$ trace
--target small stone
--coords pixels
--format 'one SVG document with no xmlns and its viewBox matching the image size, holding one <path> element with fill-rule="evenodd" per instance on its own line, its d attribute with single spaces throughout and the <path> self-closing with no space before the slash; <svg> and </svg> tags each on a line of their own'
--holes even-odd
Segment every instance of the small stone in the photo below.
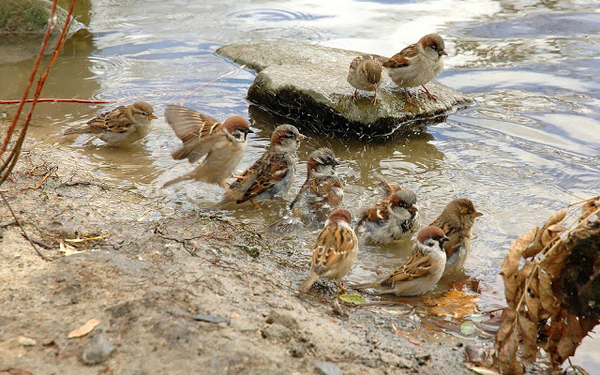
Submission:
<svg viewBox="0 0 600 375">
<path fill-rule="evenodd" d="M 343 372 L 334 363 L 325 361 L 319 361 L 314 364 L 315 369 L 319 375 L 343 375 Z"/>
<path fill-rule="evenodd" d="M 92 338 L 83 350 L 81 357 L 82 362 L 87 365 L 95 365 L 104 362 L 112 353 L 116 349 L 114 345 L 109 341 L 102 336 L 97 336 Z"/>
<path fill-rule="evenodd" d="M 283 343 L 286 343 L 290 341 L 292 337 L 292 333 L 287 327 L 277 324 L 273 325 L 268 325 L 264 327 L 261 331 L 262 337 L 266 339 Z"/>
<path fill-rule="evenodd" d="M 37 341 L 31 338 L 30 338 L 23 336 L 19 336 L 18 339 L 18 343 L 23 346 L 33 346 L 37 345 Z"/>
<path fill-rule="evenodd" d="M 413 367 L 413 362 L 410 360 L 403 357 L 399 357 L 398 360 L 398 367 L 402 368 L 409 369 Z"/>
<path fill-rule="evenodd" d="M 211 315 L 195 315 L 193 320 L 216 324 L 223 323 L 230 324 L 230 319 Z"/>
<path fill-rule="evenodd" d="M 291 353 L 292 357 L 299 358 L 300 358 L 304 357 L 305 353 L 305 352 L 304 348 L 300 347 L 294 347 L 293 349 L 292 347 Z"/>
<path fill-rule="evenodd" d="M 288 328 L 289 329 L 294 331 L 298 329 L 298 324 L 295 318 L 291 316 L 286 314 L 282 314 L 275 311 L 270 311 L 269 315 L 267 316 L 266 323 L 271 324 L 278 324 Z"/>
</svg>

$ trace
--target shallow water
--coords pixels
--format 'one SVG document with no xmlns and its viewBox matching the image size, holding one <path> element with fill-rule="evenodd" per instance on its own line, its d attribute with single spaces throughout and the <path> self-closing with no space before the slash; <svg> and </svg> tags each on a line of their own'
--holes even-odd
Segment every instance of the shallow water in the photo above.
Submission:
<svg viewBox="0 0 600 375">
<path fill-rule="evenodd" d="M 81 162 L 95 165 L 97 175 L 167 201 L 180 202 L 189 209 L 213 208 L 223 194 L 220 188 L 203 184 L 180 185 L 164 190 L 159 187 L 166 181 L 191 169 L 187 163 L 173 161 L 169 153 L 180 144 L 162 117 L 165 104 L 179 102 L 220 119 L 236 113 L 254 120 L 248 150 L 239 167 L 246 168 L 263 152 L 273 127 L 256 108 L 249 108 L 244 96 L 255 75 L 216 55 L 213 51 L 222 45 L 247 40 L 288 38 L 389 56 L 428 32 L 436 31 L 444 36 L 449 54 L 442 74 L 435 80 L 474 97 L 478 105 L 449 116 L 446 121 L 428 127 L 426 132 L 387 144 L 369 144 L 313 137 L 302 145 L 298 153 L 301 161 L 317 147 L 330 146 L 343 162 L 339 170 L 346 185 L 346 202 L 352 202 L 354 212 L 378 199 L 379 176 L 417 191 L 423 224 L 432 220 L 453 197 L 469 197 L 484 214 L 474 227 L 473 256 L 466 263 L 466 273 L 480 279 L 483 293 L 479 307 L 484 310 L 503 304 L 502 282 L 497 274 L 510 242 L 530 227 L 541 224 L 552 212 L 571 202 L 600 193 L 600 59 L 600 10 L 595 1 L 399 1 L 199 1 L 187 0 L 122 1 L 94 0 L 89 19 L 90 36 L 70 39 L 51 74 L 42 96 L 111 99 L 127 102 L 142 98 L 153 105 L 160 118 L 145 142 L 127 150 L 106 149 L 84 138 L 60 138 L 60 131 L 74 123 L 82 122 L 111 105 L 38 104 L 38 124 L 50 122 L 53 126 L 34 126 L 32 136 L 82 153 Z M 364 281 L 373 277 L 375 270 L 392 268 L 401 249 L 364 246 L 349 281 Z M 3 98 L 19 98 L 33 60 L 0 65 L 0 81 L 4 85 Z M 227 208 L 223 214 L 261 223 L 272 223 L 282 214 L 285 205 L 277 203 L 255 212 L 250 205 Z M 600 359 L 591 355 L 594 339 L 587 339 L 573 360 L 592 373 L 600 373 Z M 304 180 L 305 164 L 301 162 L 292 194 Z M 299 233 L 307 252 L 315 232 Z M 233 71 L 232 75 L 209 84 L 211 80 Z"/>
</svg>

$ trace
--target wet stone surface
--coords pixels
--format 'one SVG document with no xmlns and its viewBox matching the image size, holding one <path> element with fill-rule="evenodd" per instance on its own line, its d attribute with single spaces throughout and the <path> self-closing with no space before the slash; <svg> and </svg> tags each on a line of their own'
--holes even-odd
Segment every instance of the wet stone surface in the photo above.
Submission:
<svg viewBox="0 0 600 375">
<path fill-rule="evenodd" d="M 385 71 L 382 75 L 382 81 L 378 90 L 378 104 L 372 105 L 372 93 L 362 92 L 355 104 L 351 97 L 355 89 L 346 80 L 349 64 L 357 56 L 364 53 L 326 47 L 297 41 L 265 41 L 227 45 L 219 49 L 217 53 L 239 64 L 244 64 L 258 72 L 257 76 L 248 91 L 247 97 L 249 101 L 284 118 L 306 132 L 334 134 L 347 138 L 368 138 L 372 136 L 390 135 L 395 132 L 408 132 L 428 124 L 440 122 L 450 113 L 473 104 L 473 99 L 435 82 L 427 83 L 427 88 L 437 96 L 437 101 L 429 99 L 420 88 L 410 88 L 410 92 L 417 105 L 406 104 L 404 91 L 393 83 Z"/>
</svg>

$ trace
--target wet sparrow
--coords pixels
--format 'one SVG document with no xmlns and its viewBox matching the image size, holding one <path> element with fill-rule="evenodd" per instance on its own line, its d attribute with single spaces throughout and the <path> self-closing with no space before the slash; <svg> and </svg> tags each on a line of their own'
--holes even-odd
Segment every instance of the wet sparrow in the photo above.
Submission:
<svg viewBox="0 0 600 375">
<path fill-rule="evenodd" d="M 249 168 L 230 185 L 226 192 L 223 202 L 234 200 L 239 204 L 249 200 L 258 207 L 255 201 L 264 201 L 276 198 L 285 198 L 294 180 L 297 157 L 296 152 L 301 140 L 306 139 L 304 135 L 300 134 L 297 128 L 291 125 L 285 124 L 277 127 L 273 132 L 268 150 Z"/>
<path fill-rule="evenodd" d="M 476 210 L 471 200 L 464 198 L 459 198 L 451 201 L 445 208 L 438 218 L 433 221 L 430 225 L 441 228 L 446 234 L 450 240 L 444 244 L 443 248 L 446 254 L 447 258 L 444 275 L 450 274 L 460 270 L 463 266 L 465 261 L 470 253 L 472 229 L 476 218 L 484 215 Z"/>
<path fill-rule="evenodd" d="M 227 187 L 226 179 L 232 176 L 233 171 L 241 159 L 247 146 L 247 133 L 253 133 L 245 119 L 239 116 L 231 116 L 222 123 L 202 113 L 177 105 L 167 105 L 165 112 L 165 118 L 178 138 L 182 140 L 183 144 L 180 148 L 172 153 L 172 157 L 176 160 L 188 159 L 189 163 L 194 163 L 206 156 L 200 164 L 191 172 L 167 182 L 163 187 L 185 180 L 198 180 L 210 183 L 216 183 L 223 188 Z"/>
<path fill-rule="evenodd" d="M 357 255 L 358 247 L 358 240 L 353 230 L 350 225 L 351 218 L 351 214 L 347 209 L 337 208 L 330 214 L 323 230 L 319 235 L 313 248 L 310 270 L 311 274 L 307 280 L 303 283 L 299 289 L 302 292 L 307 292 L 318 278 L 335 279 L 341 287 L 340 281 L 349 271 Z"/>
<path fill-rule="evenodd" d="M 405 89 L 406 102 L 413 105 L 416 104 L 410 97 L 407 91 L 408 87 L 422 86 L 429 98 L 434 100 L 438 99 L 435 95 L 431 94 L 424 85 L 435 77 L 440 74 L 443 68 L 443 61 L 442 56 L 447 54 L 444 49 L 445 44 L 441 36 L 435 33 L 423 36 L 417 43 L 408 46 L 398 53 L 393 56 L 386 62 L 382 65 L 387 68 L 390 77 L 398 86 Z"/>
<path fill-rule="evenodd" d="M 90 134 L 100 139 L 110 146 L 124 146 L 135 142 L 145 137 L 152 129 L 152 119 L 158 118 L 153 113 L 153 107 L 149 104 L 145 102 L 136 102 L 131 105 L 120 106 L 108 112 L 105 112 L 95 117 L 82 126 L 66 129 L 62 135 L 77 134 Z"/>
<path fill-rule="evenodd" d="M 410 239 L 415 232 L 419 229 L 420 221 L 417 204 L 416 205 L 417 198 L 415 192 L 408 190 L 404 190 L 399 186 L 392 186 L 383 180 L 387 197 L 373 207 L 368 209 L 363 212 L 357 226 L 357 228 L 363 225 L 366 238 L 376 243 L 385 244 L 403 239 Z"/>
<path fill-rule="evenodd" d="M 291 204 L 290 208 L 295 216 L 301 218 L 304 223 L 323 223 L 327 218 L 333 209 L 341 204 L 344 195 L 342 183 L 337 174 L 335 168 L 339 165 L 339 161 L 335 157 L 333 151 L 328 148 L 322 148 L 312 152 L 309 156 L 307 163 L 307 178 L 294 200 Z"/>
<path fill-rule="evenodd" d="M 358 90 L 374 91 L 374 95 L 372 100 L 373 104 L 377 104 L 377 88 L 381 79 L 382 69 L 382 57 L 375 55 L 363 55 L 355 58 L 351 63 L 349 67 L 349 71 L 347 77 L 347 81 L 356 89 L 352 97 L 355 104 L 358 99 Z"/>
<path fill-rule="evenodd" d="M 440 279 L 444 270 L 446 259 L 446 255 L 441 247 L 444 241 L 449 241 L 440 228 L 432 226 L 428 226 L 419 231 L 410 258 L 401 266 L 384 278 L 371 283 L 357 285 L 352 287 L 358 289 L 374 289 L 377 294 L 393 293 L 398 296 L 414 296 L 423 294 L 431 290 Z"/>
</svg>

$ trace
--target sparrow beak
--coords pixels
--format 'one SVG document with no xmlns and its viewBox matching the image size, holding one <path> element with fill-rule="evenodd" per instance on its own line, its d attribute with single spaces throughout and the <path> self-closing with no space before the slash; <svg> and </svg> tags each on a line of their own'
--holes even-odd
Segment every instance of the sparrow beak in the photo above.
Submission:
<svg viewBox="0 0 600 375">
<path fill-rule="evenodd" d="M 156 116 L 157 115 L 152 114 L 148 115 L 148 118 L 151 119 L 158 119 L 158 117 Z"/>
<path fill-rule="evenodd" d="M 301 134 L 299 134 L 299 136 L 297 138 L 298 141 L 301 141 L 307 139 L 307 137 Z"/>
<path fill-rule="evenodd" d="M 483 213 L 479 212 L 475 212 L 474 215 L 476 217 L 484 216 L 483 215 Z"/>
<path fill-rule="evenodd" d="M 256 133 L 254 131 L 248 128 L 246 132 L 246 134 L 251 133 Z"/>
<path fill-rule="evenodd" d="M 445 56 L 449 55 L 444 51 L 446 50 L 441 50 L 437 52 L 439 53 L 437 54 L 442 55 L 447 55 Z"/>
<path fill-rule="evenodd" d="M 409 206 L 411 207 L 407 208 L 408 211 L 412 213 L 416 213 L 418 210 L 418 208 L 417 207 L 413 205 L 414 206 Z"/>
</svg>

